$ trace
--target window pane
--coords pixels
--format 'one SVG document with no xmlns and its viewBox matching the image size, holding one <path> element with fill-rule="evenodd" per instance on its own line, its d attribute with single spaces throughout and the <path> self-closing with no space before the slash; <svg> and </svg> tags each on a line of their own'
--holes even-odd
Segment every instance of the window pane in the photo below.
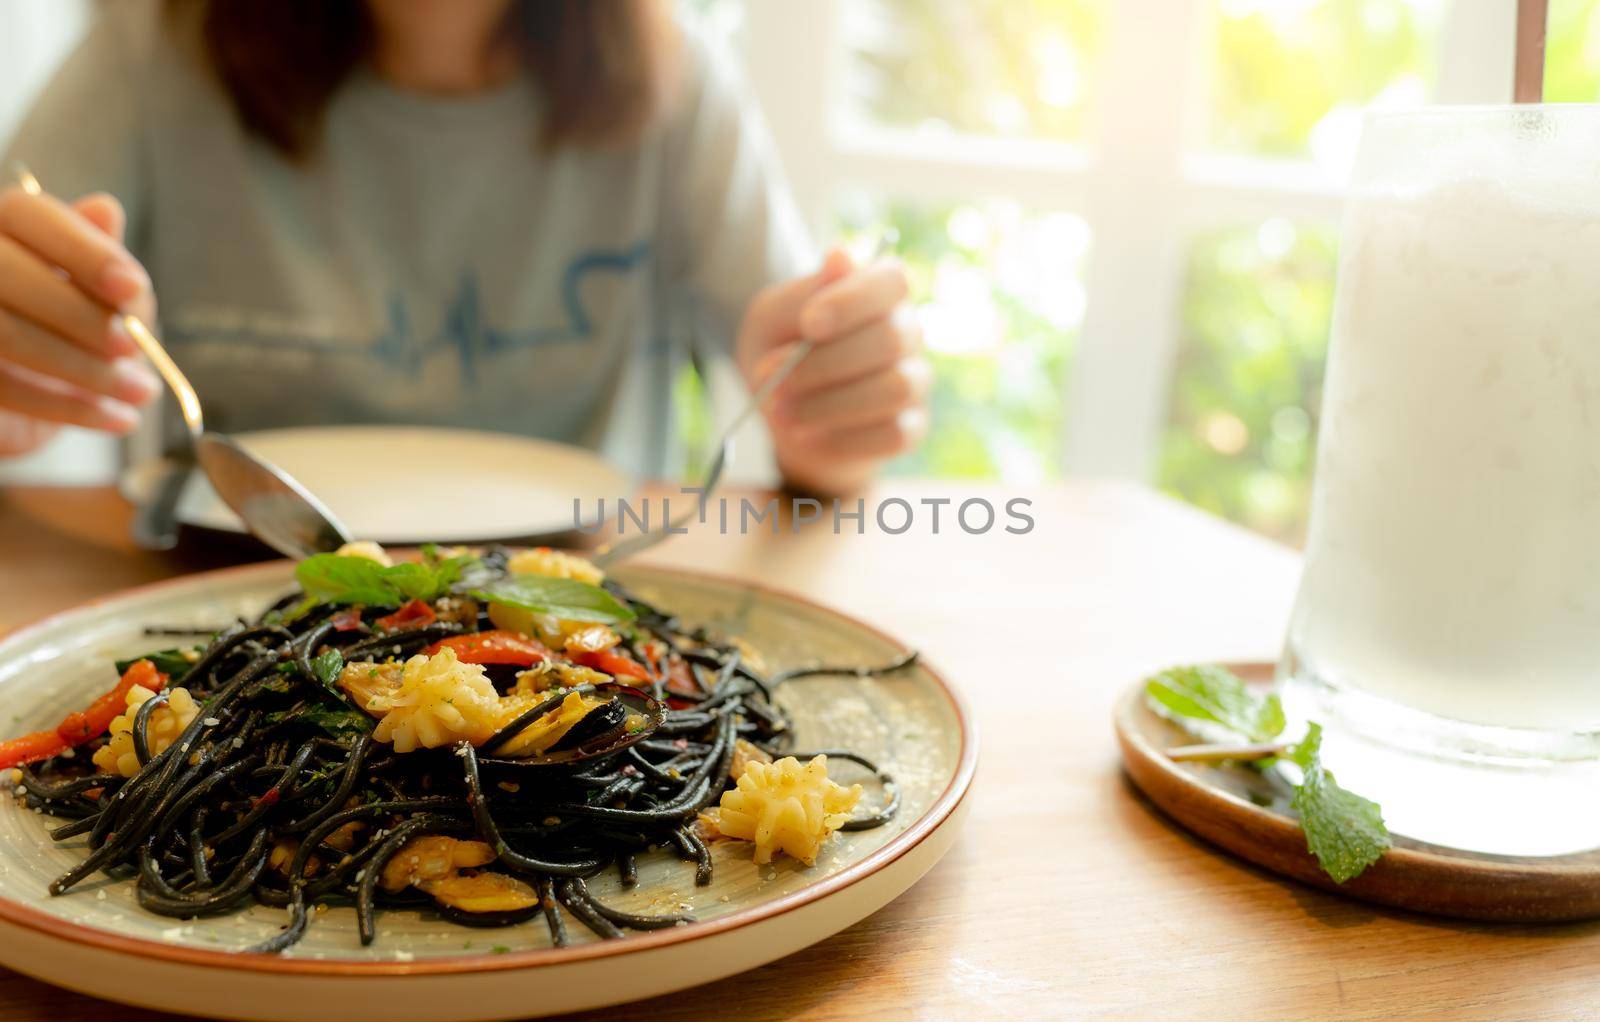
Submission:
<svg viewBox="0 0 1600 1022">
<path fill-rule="evenodd" d="M 1595 0 L 1550 0 L 1545 85 L 1547 100 L 1559 102 L 1593 102 L 1600 98 L 1600 3 Z"/>
<path fill-rule="evenodd" d="M 856 116 L 878 124 L 929 131 L 1074 140 L 1082 138 L 1092 90 L 1091 56 L 1100 32 L 1104 0 L 853 0 L 841 6 L 848 57 L 846 83 L 850 109 Z"/>
<path fill-rule="evenodd" d="M 1297 543 L 1303 536 L 1334 286 L 1336 242 L 1330 225 L 1298 225 L 1279 218 L 1258 224 L 1200 236 L 1191 249 L 1182 309 L 1184 336 L 1172 388 L 1169 419 L 1160 456 L 1159 485 L 1183 499 L 1275 537 Z"/>
<path fill-rule="evenodd" d="M 1261 156 L 1310 157 L 1333 166 L 1343 165 L 1352 156 L 1363 105 L 1413 105 L 1425 102 L 1430 94 L 1444 0 L 1212 0 L 1215 22 L 1213 85 L 1206 142 L 1215 149 Z"/>
<path fill-rule="evenodd" d="M 896 248 L 911 277 L 915 301 L 921 303 L 926 349 L 935 369 L 932 430 L 922 449 L 892 466 L 897 474 L 1034 481 L 1059 475 L 1065 372 L 1086 307 L 1081 268 L 1091 240 L 1086 222 L 1069 212 L 1032 213 L 1009 201 L 939 203 L 881 202 L 862 194 L 842 197 L 837 209 L 842 234 L 868 250 L 887 227 L 898 232 Z"/>
</svg>

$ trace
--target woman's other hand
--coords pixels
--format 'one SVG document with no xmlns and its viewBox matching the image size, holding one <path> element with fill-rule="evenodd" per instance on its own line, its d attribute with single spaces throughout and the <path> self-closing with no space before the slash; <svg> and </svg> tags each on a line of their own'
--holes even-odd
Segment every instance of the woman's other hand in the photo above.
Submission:
<svg viewBox="0 0 1600 1022">
<path fill-rule="evenodd" d="M 815 274 L 767 287 L 752 300 L 741 327 L 737 350 L 739 366 L 752 390 L 782 363 L 802 337 L 814 340 L 817 345 L 780 385 L 763 409 L 774 438 L 779 466 L 787 482 L 804 490 L 839 495 L 862 487 L 882 462 L 915 448 L 926 431 L 931 368 L 921 353 L 921 334 L 914 308 L 909 304 L 907 275 L 898 262 L 884 259 L 858 268 L 843 250 L 833 250 Z"/>
<path fill-rule="evenodd" d="M 47 195 L 35 196 L 15 187 L 0 192 L 0 458 L 25 454 L 42 445 L 63 423 L 124 435 L 138 425 L 138 411 L 159 393 L 159 379 L 137 358 L 138 348 L 122 326 L 120 312 L 131 312 L 151 323 L 156 304 L 147 272 L 122 244 L 125 216 L 119 203 L 109 195 L 94 194 L 69 205 Z"/>
</svg>

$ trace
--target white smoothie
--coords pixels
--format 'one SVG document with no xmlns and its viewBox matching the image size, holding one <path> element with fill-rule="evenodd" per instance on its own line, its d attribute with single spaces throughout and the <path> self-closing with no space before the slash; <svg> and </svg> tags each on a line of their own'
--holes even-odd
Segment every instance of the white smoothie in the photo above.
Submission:
<svg viewBox="0 0 1600 1022">
<path fill-rule="evenodd" d="M 1301 672 L 1438 715 L 1479 724 L 1566 731 L 1600 730 L 1600 181 L 1574 175 L 1533 195 L 1485 180 L 1456 180 L 1416 194 L 1354 194 L 1347 209 L 1305 574 L 1288 641 Z"/>
</svg>

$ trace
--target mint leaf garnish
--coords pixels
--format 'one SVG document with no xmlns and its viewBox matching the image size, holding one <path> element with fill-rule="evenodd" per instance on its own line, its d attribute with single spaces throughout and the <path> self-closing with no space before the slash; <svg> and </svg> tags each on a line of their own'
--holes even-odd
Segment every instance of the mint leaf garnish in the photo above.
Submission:
<svg viewBox="0 0 1600 1022">
<path fill-rule="evenodd" d="M 1243 735 L 1253 742 L 1267 742 L 1279 735 L 1286 723 L 1279 698 L 1274 694 L 1259 696 L 1251 692 L 1244 682 L 1227 669 L 1214 665 L 1195 665 L 1168 669 L 1146 680 L 1147 696 L 1168 716 L 1213 723 Z"/>
<path fill-rule="evenodd" d="M 1299 814 L 1309 850 L 1332 880 L 1341 884 L 1359 875 L 1393 845 L 1378 804 L 1339 787 L 1332 773 L 1323 767 L 1320 760 L 1321 726 L 1314 722 L 1309 725 L 1305 739 L 1288 750 L 1288 758 L 1301 767 L 1305 777 L 1295 790 L 1290 804 Z"/>
<path fill-rule="evenodd" d="M 511 574 L 485 583 L 469 591 L 469 595 L 476 599 L 510 606 L 567 620 L 604 623 L 619 623 L 634 620 L 635 613 L 604 589 L 580 581 L 527 574 Z"/>
</svg>

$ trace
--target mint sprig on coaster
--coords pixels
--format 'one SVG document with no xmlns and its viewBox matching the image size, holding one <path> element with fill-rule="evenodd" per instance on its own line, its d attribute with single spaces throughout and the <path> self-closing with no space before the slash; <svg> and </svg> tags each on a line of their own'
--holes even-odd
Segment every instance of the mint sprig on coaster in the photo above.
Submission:
<svg viewBox="0 0 1600 1022">
<path fill-rule="evenodd" d="M 1214 665 L 1197 665 L 1168 669 L 1146 680 L 1147 693 L 1165 715 L 1189 721 L 1204 721 L 1224 728 L 1257 743 L 1270 742 L 1280 734 L 1286 723 L 1280 700 L 1276 694 L 1256 695 L 1236 676 L 1224 668 Z"/>
<path fill-rule="evenodd" d="M 1309 848 L 1327 873 L 1339 884 L 1360 874 L 1391 846 L 1392 841 L 1377 804 L 1340 787 L 1320 762 L 1321 726 L 1312 721 L 1304 738 L 1289 750 L 1288 757 L 1302 768 L 1303 779 L 1296 789 L 1290 805 L 1299 813 Z"/>
<path fill-rule="evenodd" d="M 1244 739 L 1248 744 L 1217 743 L 1169 750 L 1169 757 L 1178 761 L 1249 762 L 1264 770 L 1286 760 L 1300 768 L 1301 779 L 1290 782 L 1294 791 L 1290 805 L 1298 813 L 1309 851 L 1334 882 L 1342 884 L 1359 875 L 1393 843 L 1377 804 L 1340 787 L 1320 761 L 1322 727 L 1311 721 L 1304 737 L 1296 744 L 1279 741 L 1286 722 L 1279 698 L 1274 694 L 1256 695 L 1235 674 L 1215 664 L 1171 668 L 1145 680 L 1146 696 L 1155 711 L 1202 738 L 1215 738 L 1218 732 Z"/>
</svg>

